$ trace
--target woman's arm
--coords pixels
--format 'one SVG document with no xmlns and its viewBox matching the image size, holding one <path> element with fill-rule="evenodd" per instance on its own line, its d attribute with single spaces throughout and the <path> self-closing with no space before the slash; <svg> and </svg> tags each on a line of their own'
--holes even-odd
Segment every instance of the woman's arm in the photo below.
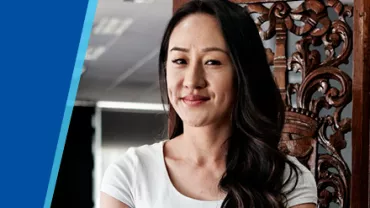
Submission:
<svg viewBox="0 0 370 208">
<path fill-rule="evenodd" d="M 129 206 L 123 203 L 107 194 L 106 194 L 103 192 L 101 192 L 100 197 L 100 207 L 103 208 L 130 208 Z M 304 206 L 303 208 L 305 208 Z"/>
<path fill-rule="evenodd" d="M 104 174 L 100 187 L 100 194 L 101 204 L 100 202 L 102 208 L 135 208 L 134 197 L 134 192 L 133 190 L 136 185 L 135 183 L 136 179 L 136 166 L 137 156 L 133 147 L 128 150 L 120 158 L 108 166 Z"/>
</svg>

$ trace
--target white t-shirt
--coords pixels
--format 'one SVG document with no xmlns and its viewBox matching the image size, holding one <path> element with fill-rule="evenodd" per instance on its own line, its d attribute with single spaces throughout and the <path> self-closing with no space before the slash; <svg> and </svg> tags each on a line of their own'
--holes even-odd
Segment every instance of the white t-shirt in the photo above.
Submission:
<svg viewBox="0 0 370 208">
<path fill-rule="evenodd" d="M 163 152 L 163 147 L 164 141 L 150 145 L 146 145 L 139 147 L 129 149 L 115 162 L 109 165 L 104 174 L 101 186 L 101 191 L 113 197 L 127 205 L 131 208 L 220 208 L 223 200 L 217 201 L 205 201 L 193 199 L 182 194 L 174 187 L 169 177 L 166 167 Z M 315 180 L 313 176 L 309 170 L 298 162 L 297 158 L 289 157 L 303 172 L 294 191 L 287 195 L 288 203 L 288 207 L 305 203 L 317 203 L 317 190 Z M 286 188 L 293 184 L 294 180 Z"/>
</svg>

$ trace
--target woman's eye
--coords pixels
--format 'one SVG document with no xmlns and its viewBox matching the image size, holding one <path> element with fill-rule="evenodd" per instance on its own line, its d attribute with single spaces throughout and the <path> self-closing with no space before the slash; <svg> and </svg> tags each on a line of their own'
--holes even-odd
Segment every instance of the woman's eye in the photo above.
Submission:
<svg viewBox="0 0 370 208">
<path fill-rule="evenodd" d="M 216 60 L 208 60 L 206 63 L 206 65 L 221 65 L 221 62 Z"/>
<path fill-rule="evenodd" d="M 183 59 L 176 59 L 171 61 L 174 63 L 180 65 L 186 64 L 186 61 Z"/>
</svg>

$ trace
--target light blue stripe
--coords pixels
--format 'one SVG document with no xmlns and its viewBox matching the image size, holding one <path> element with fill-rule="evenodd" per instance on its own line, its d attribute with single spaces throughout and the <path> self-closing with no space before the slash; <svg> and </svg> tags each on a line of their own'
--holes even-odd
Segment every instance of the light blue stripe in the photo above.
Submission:
<svg viewBox="0 0 370 208">
<path fill-rule="evenodd" d="M 60 132 L 57 145 L 52 168 L 47 191 L 45 200 L 44 204 L 44 208 L 50 208 L 55 188 L 57 178 L 60 166 L 62 156 L 65 144 L 67 134 L 70 122 L 71 115 L 76 97 L 76 95 L 81 76 L 82 68 L 85 58 L 86 51 L 88 46 L 96 9 L 98 0 L 89 0 L 87 6 L 85 18 L 83 26 L 74 68 L 67 100 Z"/>
</svg>

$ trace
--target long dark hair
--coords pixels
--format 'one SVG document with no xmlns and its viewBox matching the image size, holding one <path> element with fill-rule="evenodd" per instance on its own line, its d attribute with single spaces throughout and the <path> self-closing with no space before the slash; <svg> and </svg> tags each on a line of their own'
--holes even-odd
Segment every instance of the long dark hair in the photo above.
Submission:
<svg viewBox="0 0 370 208">
<path fill-rule="evenodd" d="M 166 61 L 170 36 L 174 28 L 184 17 L 196 13 L 205 13 L 214 16 L 220 25 L 235 71 L 234 88 L 236 92 L 232 118 L 232 135 L 228 140 L 228 152 L 226 162 L 226 170 L 218 186 L 228 194 L 222 204 L 222 208 L 278 208 L 285 207 L 286 193 L 282 193 L 283 188 L 292 177 L 293 170 L 297 174 L 297 167 L 291 162 L 277 149 L 284 122 L 284 105 L 270 70 L 264 48 L 256 26 L 249 14 L 240 6 L 225 0 L 193 0 L 184 5 L 174 14 L 167 27 L 162 41 L 159 58 L 159 69 L 160 85 L 162 93 L 162 101 L 170 106 L 169 113 L 169 140 L 183 133 L 183 122 L 174 110 L 169 102 L 167 93 L 166 72 Z M 284 171 L 287 164 L 290 169 L 289 179 L 284 180 Z"/>
</svg>

